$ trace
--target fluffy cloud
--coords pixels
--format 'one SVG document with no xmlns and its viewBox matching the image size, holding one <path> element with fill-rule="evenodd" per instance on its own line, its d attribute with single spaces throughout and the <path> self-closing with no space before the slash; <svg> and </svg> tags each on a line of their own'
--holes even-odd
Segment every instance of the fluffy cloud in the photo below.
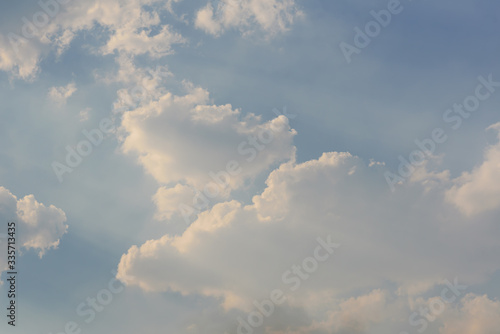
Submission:
<svg viewBox="0 0 500 334">
<path fill-rule="evenodd" d="M 39 70 L 39 60 L 51 49 L 55 51 L 57 55 L 61 55 L 70 45 L 80 31 L 89 31 L 97 27 L 107 32 L 108 37 L 104 44 L 98 47 L 97 53 L 104 55 L 116 52 L 134 56 L 146 54 L 153 58 L 159 58 L 172 53 L 172 44 L 184 44 L 186 40 L 178 33 L 174 32 L 170 26 L 161 22 L 159 12 L 168 10 L 160 0 L 129 0 L 125 1 L 113 0 L 103 2 L 94 0 L 83 2 L 73 1 L 63 5 L 55 1 L 51 2 L 48 10 L 40 8 L 35 14 L 39 14 L 48 18 L 47 23 L 36 26 L 31 22 L 19 27 L 22 33 L 18 34 L 0 35 L 0 70 L 9 72 L 15 76 L 28 80 L 34 78 Z"/>
<path fill-rule="evenodd" d="M 196 27 L 203 30 L 207 33 L 217 36 L 229 29 L 235 28 L 241 31 L 245 34 L 249 34 L 256 30 L 259 30 L 270 36 L 287 31 L 296 19 L 302 15 L 294 0 L 220 0 L 214 8 L 211 1 L 203 8 L 198 11 L 195 23 Z"/>
<path fill-rule="evenodd" d="M 44 33 L 43 37 L 45 41 L 57 42 L 59 48 L 66 48 L 78 31 L 89 30 L 98 25 L 109 30 L 109 38 L 100 50 L 100 54 L 108 54 L 117 51 L 132 55 L 148 54 L 155 58 L 171 53 L 171 45 L 185 42 L 182 36 L 172 31 L 168 25 L 162 24 L 158 12 L 161 8 L 158 0 L 130 0 L 124 1 L 113 0 L 105 2 L 95 1 L 90 1 L 83 3 L 77 3 L 73 2 L 67 5 L 64 10 L 54 19 L 54 23 L 49 26 Z M 153 5 L 157 10 L 152 9 Z"/>
<path fill-rule="evenodd" d="M 360 334 L 369 332 L 373 325 L 380 323 L 386 320 L 392 315 L 394 315 L 394 308 L 390 309 L 387 293 L 388 292 L 378 289 L 368 294 L 357 297 L 353 297 L 346 300 L 339 301 L 337 309 L 332 311 L 329 315 L 327 320 L 322 322 L 315 322 L 310 326 L 303 328 L 297 332 L 301 333 L 319 332 L 324 333 L 343 333 Z"/>
<path fill-rule="evenodd" d="M 160 187 L 157 192 L 154 196 L 153 199 L 158 209 L 155 218 L 158 220 L 166 220 L 171 219 L 174 214 L 179 210 L 179 204 L 184 203 L 190 203 L 196 194 L 192 187 L 186 186 L 178 183 L 175 187 L 170 188 L 164 187 Z"/>
<path fill-rule="evenodd" d="M 440 330 L 440 334 L 468 334 L 472 333 L 491 334 L 498 333 L 500 326 L 500 302 L 489 299 L 486 295 L 481 296 L 477 296 L 473 294 L 468 294 L 461 302 L 461 307 L 446 313 L 446 315 L 443 321 L 444 325 Z"/>
<path fill-rule="evenodd" d="M 360 291 L 390 283 L 395 284 L 399 295 L 409 297 L 424 293 L 444 280 L 459 277 L 461 283 L 472 284 L 484 281 L 500 267 L 497 260 L 500 248 L 497 241 L 500 236 L 491 228 L 498 222 L 494 215 L 472 220 L 447 202 L 446 195 L 453 183 L 445 177 L 436 178 L 430 173 L 433 183 L 427 183 L 424 176 L 391 192 L 384 179 L 385 166 L 374 164 L 367 165 L 358 158 L 347 153 L 324 153 L 319 159 L 298 164 L 292 160 L 283 164 L 269 175 L 266 188 L 249 206 L 235 200 L 215 205 L 212 209 L 198 215 L 198 219 L 188 227 L 182 235 L 162 237 L 131 248 L 123 255 L 119 265 L 118 278 L 130 285 L 136 285 L 148 291 L 178 291 L 184 294 L 197 294 L 217 298 L 227 310 L 233 308 L 244 310 L 252 308 L 252 301 L 268 297 L 270 291 L 277 288 L 287 291 L 287 305 L 308 309 L 316 306 L 312 302 L 331 295 L 333 302 L 319 312 L 311 312 L 313 319 L 325 318 L 331 309 L 337 309 L 339 295 L 355 295 Z M 352 333 L 357 333 L 367 325 L 376 323 L 387 314 L 374 312 L 384 299 L 384 294 L 375 291 L 370 297 L 350 300 L 334 317 L 346 320 L 337 324 L 339 333 L 351 325 Z M 315 250 L 316 238 L 329 236 L 342 245 L 328 262 L 320 263 L 318 270 L 302 281 L 299 289 L 292 291 L 291 276 L 282 276 L 294 265 L 300 265 Z M 363 322 L 351 324 L 347 319 L 354 317 L 358 309 L 364 315 Z"/>
<path fill-rule="evenodd" d="M 136 109 L 122 113 L 122 128 L 124 132 L 122 148 L 124 152 L 137 154 L 139 163 L 160 183 L 168 188 L 161 188 L 155 196 L 155 200 L 159 207 L 159 217 L 170 217 L 174 208 L 178 208 L 179 204 L 194 205 L 195 199 L 187 194 L 203 193 L 204 198 L 197 198 L 201 202 L 214 198 L 225 198 L 231 191 L 243 187 L 245 180 L 256 176 L 274 164 L 292 158 L 294 150 L 292 139 L 296 132 L 290 128 L 286 117 L 280 116 L 264 123 L 260 117 L 253 114 L 242 116 L 240 111 L 229 105 L 215 105 L 211 103 L 207 90 L 185 83 L 187 94 L 179 96 L 166 91 L 159 98 L 143 101 Z"/>
<path fill-rule="evenodd" d="M 4 187 L 0 187 L 0 218 L 3 222 L 6 231 L 6 223 L 12 221 L 16 223 L 16 240 L 17 248 L 32 249 L 38 252 L 39 256 L 42 257 L 46 251 L 52 248 L 57 248 L 61 237 L 67 232 L 67 225 L 65 225 L 66 217 L 65 213 L 61 210 L 52 205 L 48 206 L 38 202 L 33 195 L 28 195 L 23 198 L 19 199 Z M 0 268 L 5 269 L 7 264 L 5 254 L 6 247 L 2 247 L 2 255 L 0 259 Z"/>
<path fill-rule="evenodd" d="M 18 34 L 0 35 L 0 69 L 26 80 L 34 79 L 39 70 L 39 62 L 51 49 L 59 56 L 67 49 L 80 32 L 96 30 L 107 33 L 107 39 L 96 48 L 95 52 L 102 55 L 118 53 L 131 56 L 146 55 L 157 58 L 173 53 L 173 46 L 187 43 L 187 39 L 173 29 L 171 25 L 164 23 L 161 15 L 168 13 L 176 17 L 172 5 L 181 0 L 170 0 L 165 3 L 158 0 L 117 0 L 101 1 L 94 0 L 83 2 L 71 2 L 62 5 L 55 1 L 50 2 L 48 9 L 39 8 L 38 14 L 47 17 L 45 24 L 35 26 L 32 22 L 17 28 L 23 32 Z M 228 29 L 236 28 L 247 34 L 257 31 L 263 31 L 268 37 L 286 31 L 302 13 L 297 7 L 294 0 L 250 0 L 246 1 L 234 0 L 219 1 L 216 9 L 210 3 L 196 13 L 195 26 L 217 36 Z M 185 18 L 176 18 L 185 22 Z"/>
<path fill-rule="evenodd" d="M 463 213 L 471 216 L 477 214 L 496 209 L 500 206 L 500 183 L 496 180 L 500 180 L 500 142 L 495 145 L 488 147 L 485 154 L 485 161 L 471 172 L 466 172 L 454 182 L 457 183 L 448 191 L 447 196 L 450 202 L 454 203 Z M 499 141 L 500 139 L 500 123 L 496 123 L 487 129 L 496 130 Z"/>
<path fill-rule="evenodd" d="M 11 73 L 15 77 L 21 78 L 28 81 L 33 80 L 39 70 L 38 62 L 42 54 L 42 50 L 38 44 L 23 38 L 17 35 L 10 34 L 6 36 L 0 33 L 0 70 Z"/>
<path fill-rule="evenodd" d="M 75 92 L 77 91 L 76 84 L 72 82 L 65 86 L 55 87 L 51 87 L 48 93 L 48 97 L 53 101 L 59 105 L 63 105 L 66 104 L 67 99 Z"/>
</svg>

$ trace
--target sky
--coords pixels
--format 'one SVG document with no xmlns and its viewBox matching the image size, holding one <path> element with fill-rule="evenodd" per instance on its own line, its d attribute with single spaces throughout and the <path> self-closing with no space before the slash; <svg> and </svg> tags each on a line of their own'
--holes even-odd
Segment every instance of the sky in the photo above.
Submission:
<svg viewBox="0 0 500 334">
<path fill-rule="evenodd" d="M 38 334 L 170 333 L 177 334 L 414 334 L 497 334 L 500 327 L 500 84 L 499 3 L 491 0 L 464 1 L 388 0 L 363 1 L 289 0 L 40 0 L 2 2 L 0 10 L 0 277 L 1 333 Z M 8 238 L 15 236 L 15 285 L 9 273 Z M 9 318 L 11 301 L 15 301 L 15 318 Z"/>
</svg>

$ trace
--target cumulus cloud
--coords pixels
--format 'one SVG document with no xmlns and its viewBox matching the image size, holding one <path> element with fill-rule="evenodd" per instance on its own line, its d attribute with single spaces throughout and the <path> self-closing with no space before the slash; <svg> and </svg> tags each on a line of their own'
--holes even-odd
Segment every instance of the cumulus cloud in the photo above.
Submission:
<svg viewBox="0 0 500 334">
<path fill-rule="evenodd" d="M 354 334 L 359 334 L 371 332 L 373 325 L 378 324 L 386 320 L 395 314 L 393 305 L 391 305 L 386 291 L 378 289 L 368 294 L 337 301 L 338 305 L 334 309 L 329 312 L 328 318 L 324 321 L 315 321 L 310 325 L 299 328 L 295 333 L 315 333 Z M 286 331 L 274 332 L 277 334 L 286 333 Z"/>
<path fill-rule="evenodd" d="M 0 187 L 0 218 L 5 225 L 11 221 L 16 223 L 16 239 L 17 249 L 22 248 L 26 250 L 32 249 L 38 252 L 38 256 L 42 257 L 47 250 L 57 248 L 61 237 L 66 233 L 67 229 L 65 213 L 60 209 L 52 205 L 48 206 L 38 202 L 32 194 L 19 199 L 4 187 Z M 5 255 L 6 247 L 2 247 L 3 254 L 0 259 L 0 269 L 5 269 L 7 264 Z"/>
<path fill-rule="evenodd" d="M 500 142 L 495 145 L 491 145 L 486 149 L 485 158 L 481 165 L 476 168 L 471 172 L 466 172 L 455 180 L 455 185 L 447 192 L 447 198 L 461 210 L 465 214 L 470 216 L 484 212 L 497 209 L 500 205 Z M 500 141 L 500 123 L 496 123 L 488 128 L 497 131 L 498 138 Z"/>
<path fill-rule="evenodd" d="M 157 207 L 157 211 L 155 217 L 158 220 L 166 220 L 171 219 L 174 214 L 179 211 L 179 205 L 183 203 L 190 203 L 196 195 L 195 190 L 191 187 L 180 184 L 178 184 L 174 187 L 170 188 L 164 187 L 160 187 L 156 193 L 153 197 L 153 199 Z"/>
<path fill-rule="evenodd" d="M 500 248 L 497 241 L 499 236 L 491 227 L 498 223 L 494 217 L 482 217 L 473 223 L 445 199 L 451 181 L 434 177 L 431 186 L 422 178 L 402 186 L 393 194 L 385 182 L 383 165 L 367 164 L 350 153 L 323 153 L 319 159 L 297 164 L 293 159 L 284 163 L 268 176 L 266 189 L 248 205 L 235 200 L 219 204 L 198 215 L 198 219 L 189 226 L 182 235 L 172 236 L 167 235 L 130 248 L 119 263 L 118 278 L 130 285 L 136 285 L 148 291 L 177 291 L 183 294 L 197 294 L 218 299 L 226 309 L 248 310 L 255 299 L 264 298 L 276 287 L 288 291 L 287 304 L 293 307 L 309 308 L 312 301 L 332 295 L 332 300 L 390 282 L 396 285 L 400 296 L 410 296 L 422 294 L 446 279 L 460 277 L 460 281 L 472 284 L 484 281 L 500 267 L 496 258 Z M 300 265 L 314 249 L 317 238 L 329 236 L 335 241 L 342 244 L 337 253 L 306 279 L 296 291 L 291 291 L 291 278 L 282 275 L 294 265 Z M 375 323 L 386 315 L 375 311 L 386 295 L 375 291 L 370 297 L 350 300 L 334 319 L 351 319 L 345 314 L 357 314 L 354 310 L 358 308 L 365 318 L 361 323 L 337 322 L 339 333 L 349 324 L 357 334 L 366 324 Z M 339 305 L 337 300 L 311 317 L 326 318 Z"/>
<path fill-rule="evenodd" d="M 185 205 L 194 205 L 193 197 L 186 195 L 190 192 L 203 193 L 205 197 L 199 201 L 206 201 L 206 197 L 211 198 L 225 198 L 234 190 L 243 187 L 245 180 L 256 176 L 276 163 L 292 158 L 294 150 L 292 140 L 296 132 L 290 128 L 287 117 L 281 116 L 264 123 L 260 117 L 250 113 L 243 116 L 240 110 L 234 108 L 230 105 L 212 105 L 208 91 L 185 82 L 186 95 L 175 95 L 167 91 L 157 98 L 144 101 L 135 109 L 123 113 L 122 118 L 123 141 L 122 148 L 124 152 L 137 154 L 139 163 L 164 187 L 155 196 L 155 200 L 159 207 L 159 217 L 170 217 L 176 202 L 181 205 L 181 200 L 191 198 Z M 177 187 L 180 182 L 185 187 Z M 190 191 L 185 186 L 191 187 Z"/>
<path fill-rule="evenodd" d="M 287 31 L 297 18 L 304 14 L 298 8 L 294 0 L 220 0 L 215 7 L 211 2 L 197 12 L 195 24 L 197 28 L 204 30 L 207 33 L 217 36 L 229 29 L 238 29 L 245 34 L 248 34 L 258 30 L 264 32 L 266 35 L 271 36 Z"/>
<path fill-rule="evenodd" d="M 440 330 L 440 334 L 468 334 L 472 333 L 491 334 L 498 333 L 498 329 L 500 328 L 500 302 L 496 300 L 490 300 L 487 295 L 479 296 L 472 294 L 468 294 L 461 302 L 461 306 L 446 313 L 446 314 L 443 320 L 444 324 Z"/>
<path fill-rule="evenodd" d="M 65 104 L 68 98 L 73 95 L 73 93 L 77 91 L 76 84 L 72 82 L 65 86 L 53 87 L 51 87 L 48 93 L 48 97 L 53 101 L 59 105 L 61 106 Z"/>
</svg>

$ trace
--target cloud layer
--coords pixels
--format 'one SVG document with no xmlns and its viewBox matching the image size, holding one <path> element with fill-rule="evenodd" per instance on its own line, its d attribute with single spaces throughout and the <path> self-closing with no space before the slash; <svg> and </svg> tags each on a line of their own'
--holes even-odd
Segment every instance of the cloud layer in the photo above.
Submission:
<svg viewBox="0 0 500 334">
<path fill-rule="evenodd" d="M 378 291 L 343 304 L 340 311 L 351 315 L 331 315 L 329 310 L 337 309 L 341 295 L 357 295 L 357 291 L 364 291 L 390 283 L 396 286 L 392 293 L 411 298 L 422 295 L 445 280 L 457 277 L 468 284 L 484 282 L 500 267 L 495 254 L 499 253 L 497 222 L 499 206 L 487 206 L 475 201 L 467 203 L 474 212 L 483 212 L 481 216 L 470 219 L 467 211 L 457 209 L 449 197 L 462 181 L 444 177 L 436 179 L 433 172 L 421 173 L 419 178 L 391 192 L 383 176 L 385 167 L 379 164 L 366 165 L 362 160 L 348 153 L 323 153 L 319 159 L 298 164 L 292 160 L 283 164 L 269 175 L 266 188 L 249 206 L 235 200 L 219 204 L 200 214 L 182 235 L 163 237 L 132 248 L 121 258 L 117 277 L 129 285 L 136 285 L 148 291 L 178 291 L 185 295 L 198 294 L 218 299 L 225 309 L 251 310 L 253 301 L 264 298 L 275 288 L 288 289 L 287 305 L 311 310 L 322 297 L 329 296 L 332 302 L 313 315 L 310 321 L 317 321 L 328 316 L 335 318 L 336 333 L 364 333 L 366 324 L 382 322 L 387 314 L 376 305 L 385 303 L 385 293 Z M 300 265 L 314 249 L 316 238 L 329 236 L 342 245 L 337 254 L 301 283 L 297 291 L 291 291 L 293 278 L 283 274 L 294 265 Z M 496 162 L 499 144 L 489 146 L 482 167 Z M 500 171 L 489 171 L 490 187 L 495 189 Z M 343 331 L 349 318 L 366 319 L 351 326 L 350 331 Z M 481 182 L 481 178 L 473 178 L 470 184 Z"/>
</svg>

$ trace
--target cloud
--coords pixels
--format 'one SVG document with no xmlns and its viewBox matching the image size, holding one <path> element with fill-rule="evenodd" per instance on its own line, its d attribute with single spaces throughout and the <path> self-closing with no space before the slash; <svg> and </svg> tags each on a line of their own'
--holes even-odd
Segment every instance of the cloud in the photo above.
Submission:
<svg viewBox="0 0 500 334">
<path fill-rule="evenodd" d="M 164 187 L 160 187 L 157 192 L 153 197 L 157 210 L 155 217 L 158 220 L 166 220 L 171 219 L 174 214 L 179 211 L 179 205 L 183 203 L 190 203 L 194 197 L 195 197 L 196 193 L 192 187 L 186 186 L 178 183 L 175 187 L 170 188 Z"/>
<path fill-rule="evenodd" d="M 181 44 L 187 42 L 181 35 L 173 31 L 169 25 L 161 23 L 159 13 L 161 13 L 160 0 L 130 0 L 124 1 L 112 0 L 107 2 L 95 1 L 90 1 L 83 3 L 72 3 L 67 6 L 65 11 L 60 13 L 55 19 L 54 23 L 47 28 L 44 38 L 52 42 L 57 41 L 60 48 L 66 48 L 79 31 L 89 30 L 98 25 L 108 30 L 109 37 L 105 44 L 99 48 L 99 53 L 105 55 L 116 51 L 134 56 L 143 54 L 147 54 L 154 58 L 158 58 L 171 53 L 171 44 Z"/>
<path fill-rule="evenodd" d="M 181 44 L 186 41 L 180 34 L 172 32 L 168 26 L 162 26 L 159 33 L 152 35 L 150 31 L 143 30 L 139 33 L 136 32 L 136 27 L 125 29 L 118 29 L 102 49 L 103 54 L 109 54 L 115 51 L 124 52 L 128 54 L 135 55 L 148 54 L 155 58 L 159 58 L 172 53 L 171 44 Z"/>
<path fill-rule="evenodd" d="M 287 306 L 309 309 L 316 307 L 314 302 L 331 295 L 332 302 L 320 311 L 313 312 L 311 317 L 319 321 L 329 315 L 329 311 L 339 306 L 339 296 L 351 295 L 389 283 L 394 284 L 400 296 L 412 296 L 424 293 L 444 280 L 459 276 L 461 283 L 472 284 L 484 281 L 500 267 L 496 258 L 500 248 L 497 241 L 500 236 L 491 228 L 498 223 L 494 216 L 483 217 L 472 222 L 445 199 L 451 183 L 443 177 L 435 178 L 433 173 L 428 173 L 433 183 L 427 183 L 423 175 L 413 182 L 403 185 L 392 194 L 384 179 L 385 166 L 375 164 L 367 165 L 359 158 L 347 153 L 330 152 L 322 155 L 319 159 L 298 163 L 292 159 L 271 172 L 266 182 L 267 186 L 261 194 L 254 197 L 250 206 L 235 200 L 217 204 L 201 214 L 181 235 L 167 236 L 131 248 L 121 258 L 117 277 L 130 286 L 138 286 L 147 291 L 177 291 L 186 295 L 195 294 L 215 298 L 227 309 L 249 310 L 254 300 L 266 298 L 273 289 L 280 288 L 287 292 Z M 329 236 L 335 241 L 342 244 L 337 253 L 304 281 L 296 291 L 291 291 L 291 285 L 282 274 L 293 265 L 299 265 L 314 250 L 316 238 Z M 346 314 L 356 314 L 354 305 L 366 303 L 367 307 L 359 311 L 367 318 L 361 324 L 346 321 L 338 330 L 351 324 L 357 334 L 366 323 L 376 323 L 379 315 L 371 305 L 382 301 L 383 294 L 377 291 L 370 298 L 350 300 L 336 318 L 349 319 Z"/>
<path fill-rule="evenodd" d="M 31 82 L 39 71 L 39 60 L 42 54 L 42 50 L 40 46 L 34 42 L 28 40 L 19 36 L 20 35 L 9 34 L 6 36 L 0 33 L 0 70 L 10 73 L 14 77 L 23 79 Z"/>
<path fill-rule="evenodd" d="M 398 311 L 393 308 L 394 303 L 390 305 L 390 299 L 387 292 L 378 288 L 368 294 L 343 300 L 338 301 L 338 306 L 329 313 L 327 320 L 320 322 L 315 322 L 311 325 L 300 329 L 297 333 L 309 333 L 313 332 L 341 334 L 360 334 L 369 332 L 374 325 L 386 321 Z"/>
<path fill-rule="evenodd" d="M 31 24 L 35 29 L 28 34 L 10 34 L 6 36 L 0 34 L 0 70 L 10 72 L 13 76 L 28 80 L 33 80 L 39 71 L 39 62 L 50 50 L 54 50 L 59 57 L 67 49 L 81 31 L 90 31 L 99 26 L 101 33 L 105 33 L 107 37 L 104 43 L 97 47 L 95 52 L 102 55 L 112 54 L 116 52 L 126 54 L 130 56 L 147 55 L 153 58 L 159 58 L 172 53 L 172 45 L 187 43 L 186 39 L 176 32 L 167 24 L 162 24 L 159 13 L 169 11 L 160 0 L 130 0 L 122 1 L 118 0 L 102 1 L 93 0 L 84 2 L 73 1 L 63 5 L 55 3 L 55 7 L 51 7 L 50 18 L 46 24 L 38 28 Z M 39 11 L 42 15 L 48 15 L 43 11 Z M 24 25 L 21 30 L 25 29 Z"/>
<path fill-rule="evenodd" d="M 208 91 L 188 83 L 184 83 L 185 95 L 176 95 L 164 90 L 161 96 L 143 101 L 133 110 L 124 112 L 122 118 L 122 152 L 138 155 L 138 161 L 157 182 L 164 186 L 154 197 L 158 207 L 158 217 L 170 217 L 176 204 L 181 204 L 180 200 L 189 200 L 185 205 L 193 206 L 194 200 L 188 193 L 203 193 L 205 198 L 226 198 L 233 190 L 241 188 L 246 180 L 255 177 L 275 164 L 291 158 L 294 153 L 292 140 L 296 132 L 290 128 L 287 117 L 281 116 L 264 123 L 260 117 L 251 113 L 243 116 L 240 110 L 234 108 L 230 105 L 212 105 Z"/>
<path fill-rule="evenodd" d="M 249 34 L 258 30 L 264 32 L 267 36 L 271 37 L 277 34 L 287 31 L 297 18 L 303 15 L 296 4 L 294 0 L 219 0 L 215 6 L 210 2 L 196 13 L 195 27 L 203 30 L 207 33 L 217 36 L 221 35 L 224 31 L 235 28 L 240 30 L 244 34 Z"/>
<path fill-rule="evenodd" d="M 88 108 L 82 109 L 79 113 L 79 118 L 80 122 L 84 122 L 88 120 L 89 118 L 89 114 L 92 109 L 90 107 L 86 107 Z"/>
<path fill-rule="evenodd" d="M 472 333 L 491 334 L 498 333 L 498 328 L 500 328 L 500 302 L 498 301 L 489 299 L 487 295 L 479 296 L 472 294 L 468 294 L 461 302 L 461 307 L 447 312 L 444 319 L 443 318 L 444 325 L 440 330 L 440 334 L 468 334 Z"/>
<path fill-rule="evenodd" d="M 16 247 L 18 252 L 21 248 L 27 250 L 34 249 L 41 258 L 48 249 L 57 249 L 61 237 L 66 233 L 68 226 L 64 224 L 66 221 L 66 215 L 62 210 L 52 205 L 46 206 L 35 199 L 34 195 L 28 195 L 19 199 L 4 187 L 0 187 L 0 218 L 3 222 L 4 227 L 4 231 L 7 231 L 7 222 L 16 222 Z M 2 255 L 0 259 L 0 268 L 5 269 L 7 264 L 5 254 L 6 248 L 5 243 L 2 247 Z"/>
<path fill-rule="evenodd" d="M 460 177 L 455 180 L 455 185 L 448 191 L 447 196 L 448 200 L 455 205 L 465 214 L 470 216 L 497 209 L 500 205 L 500 142 L 495 145 L 491 145 L 486 149 L 484 161 L 471 172 L 465 172 Z M 497 131 L 498 138 L 500 141 L 500 123 L 496 123 L 488 128 Z"/>
<path fill-rule="evenodd" d="M 65 86 L 55 87 L 51 87 L 48 93 L 48 97 L 57 104 L 61 106 L 65 104 L 67 100 L 73 93 L 77 91 L 76 84 L 72 82 Z"/>
<path fill-rule="evenodd" d="M 160 58 L 173 53 L 173 46 L 186 44 L 188 40 L 169 25 L 162 21 L 162 14 L 169 13 L 175 16 L 171 5 L 179 0 L 165 2 L 157 0 L 112 0 L 104 2 L 94 0 L 83 2 L 72 2 L 54 7 L 54 12 L 49 13 L 50 18 L 46 24 L 31 31 L 29 36 L 21 34 L 0 35 L 0 69 L 25 80 L 33 80 L 39 71 L 39 62 L 51 49 L 59 56 L 65 52 L 79 33 L 99 28 L 98 31 L 107 35 L 105 41 L 95 48 L 94 52 L 103 55 L 118 53 L 133 57 L 141 55 L 147 55 L 155 59 Z M 251 0 L 247 1 L 233 0 L 221 0 L 215 9 L 210 2 L 196 13 L 195 26 L 213 35 L 219 35 L 229 29 L 238 28 L 244 35 L 259 31 L 270 37 L 287 31 L 297 18 L 303 15 L 293 0 Z M 42 15 L 48 15 L 42 11 L 39 11 Z M 184 17 L 178 19 L 185 21 Z"/>
</svg>

